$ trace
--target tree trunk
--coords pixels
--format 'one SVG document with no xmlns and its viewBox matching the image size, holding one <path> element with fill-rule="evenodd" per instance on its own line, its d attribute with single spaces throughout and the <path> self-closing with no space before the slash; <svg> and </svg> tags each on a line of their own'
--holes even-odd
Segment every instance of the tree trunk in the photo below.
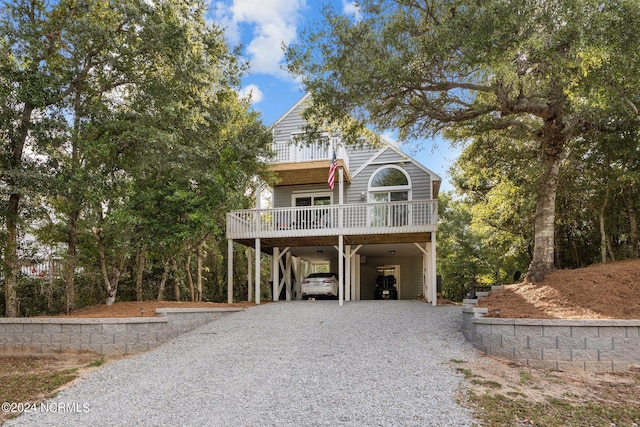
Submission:
<svg viewBox="0 0 640 427">
<path fill-rule="evenodd" d="M 158 294 L 157 301 L 163 301 L 164 288 L 165 288 L 168 278 L 171 267 L 171 262 L 167 260 L 164 264 L 164 268 L 159 288 Z"/>
<path fill-rule="evenodd" d="M 126 260 L 124 253 L 120 258 L 119 265 L 112 267 L 112 276 L 111 280 L 108 273 L 106 258 L 106 252 L 104 243 L 103 232 L 101 228 L 94 229 L 94 233 L 98 239 L 98 248 L 102 274 L 103 278 L 106 300 L 105 302 L 107 306 L 111 306 L 115 301 L 119 283 L 119 279 L 123 273 Z"/>
<path fill-rule="evenodd" d="M 198 302 L 202 301 L 203 281 L 202 270 L 203 272 L 204 250 L 204 243 L 201 243 L 197 249 L 197 274 L 196 278 L 197 282 L 197 286 L 196 301 Z"/>
<path fill-rule="evenodd" d="M 175 259 L 174 259 L 173 263 L 174 279 L 173 277 L 174 291 L 174 295 L 175 301 L 180 301 L 180 282 L 178 278 L 177 269 L 177 263 Z"/>
<path fill-rule="evenodd" d="M 115 301 L 117 292 L 120 279 L 124 270 L 126 259 L 124 252 L 120 258 L 118 267 L 114 266 L 110 289 L 107 290 L 107 296 L 106 305 L 111 306 Z"/>
<path fill-rule="evenodd" d="M 609 187 L 607 184 L 604 199 L 598 217 L 601 242 L 600 241 L 601 257 L 601 263 L 607 263 L 607 238 L 605 226 L 605 221 L 604 217 L 606 206 L 608 201 L 609 193 Z"/>
<path fill-rule="evenodd" d="M 142 246 L 137 248 L 136 257 L 136 297 L 137 301 L 143 301 L 143 283 L 144 271 L 146 263 L 146 257 L 147 251 L 146 246 L 144 243 Z"/>
<path fill-rule="evenodd" d="M 7 227 L 7 240 L 4 255 L 4 260 L 6 267 L 4 273 L 5 302 L 6 308 L 5 313 L 6 317 L 18 317 L 17 279 L 19 270 L 19 266 L 17 250 L 18 246 L 17 242 L 18 238 L 17 222 L 20 198 L 20 194 L 11 194 L 9 198 L 6 221 Z"/>
<path fill-rule="evenodd" d="M 5 313 L 6 317 L 17 317 L 19 303 L 17 293 L 17 280 L 20 268 L 18 254 L 18 223 L 21 195 L 17 190 L 9 195 L 6 214 L 7 239 L 4 254 L 4 263 Z M 12 190 L 20 187 L 15 177 L 22 167 L 22 157 L 24 148 L 31 125 L 31 116 L 35 106 L 26 103 L 20 117 L 20 124 L 18 128 L 14 139 L 11 140 L 11 156 L 9 162 L 9 176 L 6 180 L 6 187 Z"/>
<path fill-rule="evenodd" d="M 185 266 L 187 278 L 190 294 L 190 301 L 194 302 L 195 300 L 195 292 L 193 279 L 190 268 L 191 262 L 191 253 L 189 252 L 186 259 Z"/>
<path fill-rule="evenodd" d="M 98 240 L 98 249 L 101 269 L 106 297 L 106 305 L 112 305 L 115 301 L 115 294 L 113 291 L 112 283 L 111 283 L 107 269 L 106 260 L 105 247 L 101 228 L 99 228 L 94 230 L 94 234 L 95 234 Z"/>
<path fill-rule="evenodd" d="M 77 221 L 79 217 L 79 210 L 74 208 L 69 215 L 68 222 L 68 237 L 67 260 L 65 267 L 66 270 L 64 275 L 65 285 L 65 309 L 67 314 L 68 314 L 75 309 L 75 272 L 77 260 Z"/>
<path fill-rule="evenodd" d="M 75 271 L 77 260 L 77 237 L 78 239 L 77 225 L 80 214 L 80 186 L 83 185 L 77 181 L 77 171 L 80 166 L 79 153 L 79 143 L 78 136 L 80 131 L 81 101 L 80 91 L 76 91 L 74 107 L 74 115 L 73 136 L 71 139 L 71 175 L 68 182 L 70 211 L 68 215 L 67 261 L 66 265 L 67 269 L 65 276 L 65 302 L 67 314 L 75 308 Z"/>
<path fill-rule="evenodd" d="M 547 120 L 543 127 L 542 160 L 544 171 L 539 183 L 534 228 L 534 250 L 527 277 L 531 282 L 541 282 L 554 268 L 554 242 L 556 198 L 560 165 L 563 157 L 564 137 L 562 133 L 562 125 L 554 120 Z"/>
<path fill-rule="evenodd" d="M 637 215 L 634 206 L 634 200 L 630 193 L 626 192 L 625 196 L 629 221 L 630 237 L 630 243 L 629 254 L 630 258 L 638 258 L 639 254 L 639 236 Z"/>
</svg>

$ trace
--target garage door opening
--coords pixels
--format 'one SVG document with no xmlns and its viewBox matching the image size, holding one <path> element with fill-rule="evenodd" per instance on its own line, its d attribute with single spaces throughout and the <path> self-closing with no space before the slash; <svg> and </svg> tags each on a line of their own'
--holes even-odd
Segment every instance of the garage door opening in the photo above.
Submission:
<svg viewBox="0 0 640 427">
<path fill-rule="evenodd" d="M 393 299 L 395 300 L 400 299 L 400 265 L 383 265 L 377 267 L 376 287 L 374 297 L 374 299 Z"/>
</svg>

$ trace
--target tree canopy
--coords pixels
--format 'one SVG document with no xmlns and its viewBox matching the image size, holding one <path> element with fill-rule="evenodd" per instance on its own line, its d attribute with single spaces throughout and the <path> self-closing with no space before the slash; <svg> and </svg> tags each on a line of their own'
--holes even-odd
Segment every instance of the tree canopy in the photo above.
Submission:
<svg viewBox="0 0 640 427">
<path fill-rule="evenodd" d="M 143 0 L 126 2 L 66 0 L 51 3 L 38 0 L 16 0 L 4 2 L 0 10 L 0 221 L 7 230 L 0 238 L 3 249 L 3 281 L 7 316 L 18 315 L 20 272 L 26 235 L 34 236 L 63 260 L 64 299 L 67 311 L 75 306 L 78 271 L 101 281 L 109 303 L 114 301 L 119 281 L 133 270 L 134 255 L 140 273 L 156 264 L 166 271 L 172 270 L 207 239 L 222 235 L 225 211 L 246 206 L 253 176 L 263 173 L 270 150 L 270 134 L 246 100 L 241 99 L 236 90 L 245 67 L 237 52 L 229 48 L 220 29 L 205 20 L 206 7 L 200 0 L 149 2 Z"/>
<path fill-rule="evenodd" d="M 357 15 L 344 16 L 328 7 L 324 10 L 324 22 L 308 29 L 296 43 L 288 47 L 287 56 L 290 71 L 301 77 L 305 86 L 313 95 L 313 103 L 307 113 L 314 123 L 341 123 L 349 116 L 353 121 L 346 133 L 356 140 L 359 130 L 372 125 L 379 131 L 397 129 L 401 140 L 420 139 L 440 132 L 454 140 L 484 142 L 482 150 L 498 138 L 505 141 L 509 158 L 524 164 L 535 162 L 536 174 L 528 176 L 536 183 L 533 250 L 528 275 L 532 281 L 541 281 L 554 267 L 556 199 L 561 166 L 570 158 L 575 147 L 583 146 L 586 140 L 620 132 L 624 126 L 635 127 L 637 136 L 638 106 L 640 102 L 639 61 L 640 42 L 634 31 L 640 24 L 640 3 L 628 0 L 616 0 L 605 3 L 593 0 L 508 1 L 496 0 L 362 0 Z"/>
</svg>

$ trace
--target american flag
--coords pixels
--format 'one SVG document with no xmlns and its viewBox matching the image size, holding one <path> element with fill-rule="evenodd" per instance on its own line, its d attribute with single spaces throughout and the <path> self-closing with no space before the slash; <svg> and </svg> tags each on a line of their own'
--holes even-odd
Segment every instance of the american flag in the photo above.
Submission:
<svg viewBox="0 0 640 427">
<path fill-rule="evenodd" d="M 338 166 L 336 155 L 334 151 L 332 160 L 328 176 L 328 185 L 331 190 L 333 190 L 335 182 L 335 172 Z"/>
</svg>

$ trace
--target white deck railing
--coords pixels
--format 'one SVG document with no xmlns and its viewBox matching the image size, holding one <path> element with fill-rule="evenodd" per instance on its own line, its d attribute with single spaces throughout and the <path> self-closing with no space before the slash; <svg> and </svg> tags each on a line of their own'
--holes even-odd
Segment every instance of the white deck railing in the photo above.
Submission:
<svg viewBox="0 0 640 427">
<path fill-rule="evenodd" d="M 437 200 L 339 205 L 244 210 L 230 212 L 227 216 L 227 238 L 237 239 L 297 237 L 368 234 L 387 234 L 435 231 L 437 223 Z"/>
<path fill-rule="evenodd" d="M 297 145 L 290 142 L 281 142 L 273 144 L 273 149 L 275 153 L 274 163 L 295 163 L 308 161 L 327 160 L 332 160 L 333 152 L 327 142 L 304 145 Z M 336 153 L 336 157 L 343 160 L 344 164 L 348 169 L 349 159 L 346 150 L 339 146 Z"/>
</svg>

